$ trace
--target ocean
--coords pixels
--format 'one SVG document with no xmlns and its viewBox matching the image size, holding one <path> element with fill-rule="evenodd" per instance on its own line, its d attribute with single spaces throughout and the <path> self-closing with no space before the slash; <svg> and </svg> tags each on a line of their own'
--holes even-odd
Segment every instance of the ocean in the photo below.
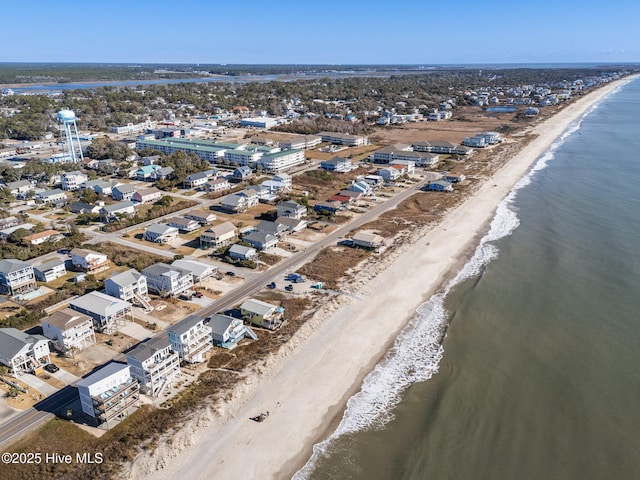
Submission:
<svg viewBox="0 0 640 480">
<path fill-rule="evenodd" d="M 444 290 L 422 305 L 385 357 L 363 382 L 361 391 L 349 400 L 343 419 L 328 439 L 314 447 L 314 455 L 294 479 L 453 479 L 457 480 L 500 479 L 590 480 L 640 478 L 640 372 L 640 79 L 634 79 L 601 101 L 561 136 L 499 206 L 490 228 L 472 258 Z"/>
</svg>

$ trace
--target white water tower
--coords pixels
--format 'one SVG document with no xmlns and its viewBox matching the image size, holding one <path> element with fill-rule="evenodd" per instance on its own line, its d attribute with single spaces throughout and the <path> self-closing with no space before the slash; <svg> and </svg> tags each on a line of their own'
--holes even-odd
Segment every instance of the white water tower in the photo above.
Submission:
<svg viewBox="0 0 640 480">
<path fill-rule="evenodd" d="M 83 160 L 82 148 L 81 146 L 76 123 L 76 116 L 74 112 L 70 110 L 60 110 L 57 115 L 57 120 L 61 129 L 61 138 L 63 129 L 66 137 L 62 139 L 63 145 L 63 149 L 68 157 L 70 162 L 76 163 L 80 160 Z"/>
</svg>

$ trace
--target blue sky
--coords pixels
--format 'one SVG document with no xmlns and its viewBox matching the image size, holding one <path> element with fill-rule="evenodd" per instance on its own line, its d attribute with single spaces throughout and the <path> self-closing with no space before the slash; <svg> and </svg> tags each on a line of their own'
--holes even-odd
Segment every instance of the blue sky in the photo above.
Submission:
<svg viewBox="0 0 640 480">
<path fill-rule="evenodd" d="M 72 1 L 68 0 L 11 0 L 2 9 L 3 24 L 0 30 L 0 62 L 108 62 L 151 63 L 411 64 L 591 62 L 640 62 L 640 36 L 637 32 L 640 15 L 640 1 L 614 0 L 607 2 L 567 0 L 525 2 L 488 0 L 483 2 L 432 0 L 364 1 L 360 0 L 288 1 L 155 0 Z"/>
</svg>

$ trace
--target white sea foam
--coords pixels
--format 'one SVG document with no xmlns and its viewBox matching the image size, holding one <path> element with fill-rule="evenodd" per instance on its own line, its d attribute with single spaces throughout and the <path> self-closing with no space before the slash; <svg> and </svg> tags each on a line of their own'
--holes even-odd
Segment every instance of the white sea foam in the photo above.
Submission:
<svg viewBox="0 0 640 480">
<path fill-rule="evenodd" d="M 439 364 L 444 352 L 442 342 L 448 318 L 444 303 L 447 295 L 458 284 L 481 273 L 484 267 L 498 256 L 499 251 L 494 242 L 511 234 L 521 224 L 514 203 L 519 190 L 529 185 L 536 174 L 545 168 L 554 157 L 556 151 L 568 137 L 580 129 L 583 119 L 598 107 L 597 102 L 579 119 L 571 124 L 543 155 L 539 157 L 527 174 L 520 180 L 498 206 L 488 232 L 481 240 L 472 257 L 440 293 L 434 295 L 417 309 L 415 316 L 402 331 L 387 354 L 364 380 L 360 391 L 349 399 L 343 418 L 335 431 L 329 438 L 313 446 L 313 454 L 305 466 L 294 475 L 293 480 L 306 480 L 314 470 L 318 460 L 328 454 L 334 441 L 344 435 L 372 428 L 380 428 L 394 418 L 393 411 L 400 401 L 402 392 L 412 384 L 429 379 L 438 372 Z"/>
</svg>

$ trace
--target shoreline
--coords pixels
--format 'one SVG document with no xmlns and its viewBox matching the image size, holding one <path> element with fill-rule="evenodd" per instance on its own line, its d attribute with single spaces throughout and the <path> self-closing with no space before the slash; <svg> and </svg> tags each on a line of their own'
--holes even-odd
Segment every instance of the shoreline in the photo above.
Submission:
<svg viewBox="0 0 640 480">
<path fill-rule="evenodd" d="M 636 76 L 609 83 L 568 105 L 552 117 L 532 129 L 539 136 L 525 146 L 437 225 L 413 233 L 411 242 L 391 254 L 384 262 L 365 266 L 365 276 L 357 292 L 363 300 L 340 299 L 337 306 L 310 319 L 276 355 L 257 367 L 258 372 L 247 377 L 238 386 L 234 399 L 214 412 L 209 409 L 194 417 L 193 428 L 184 428 L 172 437 L 172 444 L 162 444 L 153 455 L 140 455 L 131 467 L 131 478 L 289 478 L 307 462 L 315 444 L 329 436 L 340 422 L 348 399 L 360 389 L 363 380 L 384 356 L 399 333 L 414 316 L 416 308 L 441 289 L 470 257 L 495 214 L 496 207 L 560 135 L 592 106 L 613 90 Z M 265 409 L 271 412 L 270 419 L 258 424 L 247 419 Z M 413 272 L 409 280 L 404 275 L 405 271 Z M 415 264 L 423 267 L 416 272 Z M 374 296 L 383 290 L 386 294 Z"/>
</svg>

